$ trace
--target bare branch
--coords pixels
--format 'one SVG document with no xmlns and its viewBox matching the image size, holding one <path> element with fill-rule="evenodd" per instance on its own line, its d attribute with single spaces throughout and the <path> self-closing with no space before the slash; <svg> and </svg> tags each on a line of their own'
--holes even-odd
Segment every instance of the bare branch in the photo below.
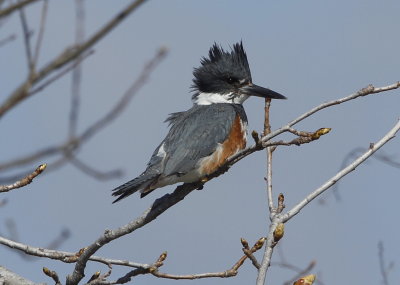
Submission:
<svg viewBox="0 0 400 285">
<path fill-rule="evenodd" d="M 396 133 L 400 130 L 400 119 L 393 128 L 375 144 L 371 144 L 369 149 L 365 153 L 360 156 L 349 165 L 343 169 L 334 176 L 327 181 L 321 186 L 308 195 L 305 199 L 300 202 L 285 214 L 282 217 L 282 222 L 286 222 L 294 216 L 311 201 L 328 189 L 338 181 L 348 174 L 353 171 L 363 162 L 367 159 L 385 144 L 390 140 L 394 138 Z"/>
<path fill-rule="evenodd" d="M 146 0 L 136 0 L 130 4 L 119 13 L 85 42 L 83 44 L 67 49 L 49 63 L 42 68 L 36 73 L 31 76 L 28 80 L 20 85 L 5 101 L 0 107 L 0 118 L 7 112 L 32 94 L 29 91 L 31 87 L 47 77 L 51 73 L 67 64 L 80 56 L 89 49 L 112 30 L 116 26 L 144 2 Z"/>
<path fill-rule="evenodd" d="M 86 164 L 72 154 L 71 154 L 67 156 L 70 163 L 86 174 L 96 179 L 103 180 L 113 179 L 114 178 L 119 177 L 122 175 L 122 171 L 118 169 L 104 172 L 102 172 Z"/>
<path fill-rule="evenodd" d="M 244 261 L 248 258 L 252 259 L 253 264 L 259 264 L 253 255 L 253 253 L 262 248 L 266 238 L 260 238 L 253 246 L 250 250 L 246 241 L 242 238 L 243 250 L 245 253 L 231 268 L 225 271 L 221 272 L 204 273 L 198 274 L 177 275 L 159 272 L 158 268 L 159 269 L 163 264 L 167 256 L 166 252 L 163 253 L 153 265 L 146 269 L 138 268 L 140 269 L 133 270 L 117 280 L 115 283 L 122 284 L 131 281 L 131 278 L 141 274 L 151 274 L 156 277 L 169 279 L 180 280 L 190 280 L 208 278 L 226 278 L 236 276 L 239 268 L 243 265 Z"/>
<path fill-rule="evenodd" d="M 380 152 L 374 154 L 373 158 L 382 162 L 392 167 L 399 168 L 400 168 L 400 162 L 395 160 L 395 159 L 392 155 L 384 153 L 382 149 Z M 339 170 L 345 167 L 353 158 L 358 156 L 359 154 L 364 152 L 367 148 L 357 147 L 348 153 L 343 160 L 339 169 Z M 339 185 L 341 183 L 337 183 L 333 186 L 333 190 L 332 192 L 336 200 L 338 201 L 340 200 Z M 325 202 L 322 197 L 319 202 L 323 203 Z"/>
<path fill-rule="evenodd" d="M 48 0 L 44 0 L 43 3 L 41 14 L 41 18 L 38 35 L 34 52 L 33 59 L 33 65 L 36 66 L 37 66 L 38 61 L 41 47 L 42 42 L 45 29 L 45 26 L 47 14 L 48 4 Z"/>
<path fill-rule="evenodd" d="M 391 90 L 398 89 L 400 86 L 400 81 L 399 81 L 395 83 L 387 86 L 381 87 L 375 87 L 372 85 L 368 85 L 367 87 L 363 88 L 360 90 L 343 98 L 324 103 L 318 106 L 303 114 L 297 118 L 287 124 L 290 127 L 294 125 L 308 117 L 321 110 L 327 108 L 331 106 L 336 105 L 364 96 L 372 94 L 375 94 Z"/>
<path fill-rule="evenodd" d="M 43 248 L 35 247 L 25 244 L 13 241 L 0 236 L 0 243 L 10 248 L 18 250 L 29 255 L 57 260 L 67 263 L 72 263 L 76 261 L 82 252 L 74 253 L 56 250 Z M 137 263 L 124 260 L 109 259 L 107 258 L 96 256 L 91 256 L 90 259 L 92 261 L 99 262 L 107 265 L 111 264 L 124 266 L 138 268 L 143 268 L 145 269 L 150 267 L 150 265 Z"/>
<path fill-rule="evenodd" d="M 374 87 L 370 84 L 368 87 L 364 88 L 357 92 L 349 95 L 340 99 L 331 101 L 317 106 L 293 120 L 286 125 L 274 131 L 267 135 L 262 137 L 260 140 L 263 144 L 267 142 L 273 138 L 285 132 L 289 131 L 291 127 L 315 113 L 331 106 L 336 105 L 364 96 L 371 94 L 375 94 L 391 90 L 398 89 L 400 86 L 400 81 L 393 84 L 387 86 L 381 87 Z M 245 149 L 233 156 L 229 158 L 225 166 L 229 168 L 233 164 L 254 152 L 262 149 L 257 143 Z"/>
<path fill-rule="evenodd" d="M 130 223 L 115 230 L 108 230 L 93 243 L 87 247 L 84 252 L 79 258 L 77 262 L 73 273 L 67 276 L 67 285 L 78 284 L 84 276 L 84 272 L 87 262 L 92 255 L 104 245 L 122 236 L 130 233 L 138 229 L 151 222 L 168 209 L 183 199 L 191 192 L 201 186 L 201 184 L 191 183 L 193 184 L 184 184 L 177 187 L 173 193 L 164 195 L 164 196 L 156 200 L 151 207 L 144 211 L 141 216 L 130 222 Z"/>
<path fill-rule="evenodd" d="M 137 270 L 133 270 L 114 283 L 124 283 L 129 281 L 131 277 L 141 274 L 151 274 L 159 278 L 176 279 L 198 279 L 216 277 L 224 278 L 236 276 L 238 270 L 243 264 L 246 259 L 250 258 L 255 266 L 258 262 L 253 255 L 257 250 L 261 249 L 265 241 L 265 238 L 260 238 L 253 246 L 252 248 L 242 248 L 245 254 L 228 270 L 221 272 L 205 273 L 199 274 L 177 275 L 159 272 L 158 268 L 162 266 L 166 257 L 166 253 L 162 254 L 155 263 L 151 265 L 147 264 L 143 264 L 127 261 L 110 259 L 96 256 L 91 256 L 88 260 L 100 262 L 109 266 L 111 264 L 137 268 Z M 77 253 L 73 253 L 42 248 L 38 248 L 16 242 L 0 237 L 0 244 L 19 250 L 27 254 L 40 257 L 44 257 L 57 260 L 68 263 L 72 263 L 77 261 L 83 255 L 87 248 L 84 248 Z M 45 274 L 53 278 L 58 274 L 45 268 L 43 270 Z M 91 284 L 97 284 L 96 280 L 92 280 Z"/>
<path fill-rule="evenodd" d="M 309 194 L 305 199 L 301 201 L 285 214 L 276 215 L 274 216 L 270 225 L 267 240 L 266 248 L 257 279 L 257 285 L 264 285 L 267 271 L 270 264 L 273 251 L 275 245 L 272 239 L 277 226 L 281 223 L 285 223 L 297 214 L 310 202 L 332 186 L 346 175 L 357 168 L 362 163 L 385 144 L 394 137 L 400 128 L 400 119 L 392 129 L 375 144 L 371 144 L 369 149 L 363 154 L 342 170 L 318 188 Z"/>
<path fill-rule="evenodd" d="M 82 65 L 78 65 L 72 70 L 71 95 L 71 107 L 69 121 L 69 137 L 74 137 L 77 131 L 79 110 L 80 105 L 81 89 L 82 69 Z M 84 5 L 83 0 L 75 0 L 76 11 L 76 15 L 75 39 L 75 44 L 78 45 L 84 40 L 84 26 L 85 16 Z"/>
<path fill-rule="evenodd" d="M 138 78 L 137 77 L 132 85 L 125 93 L 115 106 L 102 117 L 86 129 L 82 134 L 77 137 L 68 139 L 67 141 L 60 145 L 45 148 L 34 153 L 18 159 L 1 164 L 0 165 L 0 171 L 18 166 L 28 164 L 48 156 L 60 154 L 70 153 L 78 148 L 85 142 L 98 132 L 104 128 L 120 115 L 125 108 L 126 108 L 133 97 L 147 81 L 150 75 L 166 56 L 168 51 L 164 48 L 160 48 L 156 53 L 156 54 L 143 68 Z"/>
<path fill-rule="evenodd" d="M 32 31 L 29 29 L 24 10 L 21 8 L 20 10 L 19 8 L 19 13 L 22 27 L 24 38 L 23 36 L 25 49 L 28 64 L 28 68 L 29 72 L 28 80 L 33 76 L 34 70 L 35 69 L 33 60 L 32 55 L 30 40 L 32 35 Z"/>
<path fill-rule="evenodd" d="M 49 269 L 45 267 L 43 267 L 43 270 L 44 274 L 52 278 L 56 285 L 61 285 L 61 283 L 59 279 L 58 274 L 56 272 Z"/>
<path fill-rule="evenodd" d="M 275 208 L 273 203 L 272 182 L 272 157 L 273 149 L 272 147 L 268 147 L 266 148 L 267 160 L 267 174 L 265 179 L 267 183 L 267 190 L 268 204 L 270 215 L 270 219 L 275 213 Z M 265 102 L 265 106 L 264 129 L 263 136 L 265 136 L 271 133 L 270 117 L 270 113 L 271 99 L 266 97 Z"/>
<path fill-rule="evenodd" d="M 18 181 L 12 184 L 8 185 L 0 185 L 0 192 L 7 192 L 14 189 L 18 188 L 23 187 L 31 183 L 35 177 L 42 173 L 45 169 L 47 165 L 45 164 L 41 164 L 41 165 L 37 167 L 35 171 Z"/>
<path fill-rule="evenodd" d="M 0 47 L 1 47 L 6 44 L 16 39 L 16 35 L 14 34 L 12 34 L 7 37 L 0 40 Z"/>
<path fill-rule="evenodd" d="M 9 284 L 28 285 L 38 285 L 38 284 L 30 280 L 26 279 L 15 273 L 9 270 L 4 267 L 0 266 L 0 284 Z"/>
<path fill-rule="evenodd" d="M 25 6 L 33 3 L 38 0 L 27 0 L 23 1 L 20 1 L 15 4 L 8 7 L 4 9 L 0 10 L 0 18 L 7 16 L 12 13 L 19 9 L 20 9 Z"/>
<path fill-rule="evenodd" d="M 385 285 L 389 285 L 389 282 L 388 277 L 390 269 L 392 269 L 393 265 L 393 262 L 390 262 L 388 266 L 385 264 L 384 249 L 383 242 L 381 241 L 379 241 L 378 245 L 378 249 L 379 265 L 380 271 L 382 278 L 382 283 Z"/>
<path fill-rule="evenodd" d="M 147 81 L 151 73 L 154 69 L 165 57 L 167 53 L 167 49 L 162 46 L 157 52 L 154 58 L 147 63 L 144 67 L 142 71 L 139 76 L 132 85 L 126 92 L 121 99 L 104 117 L 100 119 L 85 131 L 82 133 L 80 140 L 87 140 L 95 133 L 100 129 L 104 128 L 104 126 L 110 123 L 125 109 L 132 98 L 137 92 Z"/>
<path fill-rule="evenodd" d="M 53 76 L 44 81 L 42 84 L 29 91 L 30 95 L 32 95 L 41 91 L 52 83 L 57 80 L 76 67 L 84 60 L 89 56 L 94 54 L 94 50 L 89 50 L 80 56 L 80 57 L 70 64 L 65 66 L 63 69 Z"/>
</svg>

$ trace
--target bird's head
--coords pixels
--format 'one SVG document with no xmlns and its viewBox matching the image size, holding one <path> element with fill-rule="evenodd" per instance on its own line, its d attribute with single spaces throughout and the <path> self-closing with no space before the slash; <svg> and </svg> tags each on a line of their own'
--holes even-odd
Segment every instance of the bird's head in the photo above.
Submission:
<svg viewBox="0 0 400 285">
<path fill-rule="evenodd" d="M 252 83 L 251 74 L 246 53 L 241 42 L 234 44 L 230 52 L 226 52 L 219 46 L 215 44 L 210 48 L 208 57 L 201 58 L 201 66 L 194 69 L 193 73 L 194 77 L 192 87 L 195 93 L 192 97 L 194 103 L 200 105 L 206 105 L 216 103 L 226 103 L 241 104 L 250 96 L 256 96 L 265 98 L 282 99 L 286 99 L 286 97 L 269 89 L 258 86 Z"/>
</svg>

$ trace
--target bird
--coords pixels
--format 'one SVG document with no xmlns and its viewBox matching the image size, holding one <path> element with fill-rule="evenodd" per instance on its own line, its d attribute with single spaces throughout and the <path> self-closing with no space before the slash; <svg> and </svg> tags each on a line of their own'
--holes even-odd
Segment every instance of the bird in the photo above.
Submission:
<svg viewBox="0 0 400 285">
<path fill-rule="evenodd" d="M 286 99 L 286 97 L 272 90 L 253 84 L 247 56 L 242 41 L 236 43 L 227 51 L 215 42 L 209 50 L 208 57 L 201 57 L 200 66 L 193 70 L 192 98 L 193 106 L 187 111 L 173 113 L 165 120 L 169 125 L 170 129 L 166 136 L 153 153 L 144 172 L 132 180 L 114 189 L 112 195 L 118 197 L 113 203 L 121 200 L 138 191 L 141 198 L 158 188 L 182 182 L 189 183 L 200 181 L 216 171 L 231 157 L 246 147 L 247 128 L 248 120 L 242 103 L 251 96 L 275 99 Z"/>
</svg>

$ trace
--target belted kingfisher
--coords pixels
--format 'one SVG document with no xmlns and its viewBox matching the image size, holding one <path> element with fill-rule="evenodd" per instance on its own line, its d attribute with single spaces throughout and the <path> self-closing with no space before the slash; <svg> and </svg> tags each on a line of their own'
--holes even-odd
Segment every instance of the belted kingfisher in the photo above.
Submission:
<svg viewBox="0 0 400 285">
<path fill-rule="evenodd" d="M 241 42 L 234 45 L 230 52 L 224 50 L 216 43 L 210 48 L 208 56 L 201 59 L 201 66 L 194 69 L 194 76 L 192 88 L 194 92 L 192 97 L 193 107 L 183 112 L 172 113 L 166 120 L 170 125 L 170 129 L 166 137 L 155 150 L 144 172 L 132 180 L 114 189 L 112 195 L 118 197 L 114 203 L 138 191 L 144 197 L 157 188 L 181 182 L 190 183 L 201 180 L 214 172 L 225 163 L 228 158 L 246 147 L 246 136 L 247 118 L 242 103 L 250 96 L 278 99 L 286 99 L 286 97 L 269 89 L 258 86 L 252 83 L 251 74 L 246 53 Z"/>
</svg>

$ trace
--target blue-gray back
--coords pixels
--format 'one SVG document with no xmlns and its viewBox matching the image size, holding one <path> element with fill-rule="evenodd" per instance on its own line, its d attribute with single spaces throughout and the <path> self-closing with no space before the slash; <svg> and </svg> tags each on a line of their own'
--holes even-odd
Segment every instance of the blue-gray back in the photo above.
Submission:
<svg viewBox="0 0 400 285">
<path fill-rule="evenodd" d="M 219 143 L 223 143 L 227 139 L 236 116 L 239 115 L 243 121 L 248 122 L 242 105 L 220 103 L 222 104 L 200 105 L 195 105 L 186 112 L 173 113 L 166 121 L 171 124 L 171 128 L 168 134 L 160 146 L 164 144 L 164 149 L 168 156 L 163 160 L 162 173 L 167 176 L 173 174 L 182 175 L 194 169 L 198 160 L 212 154 L 216 149 Z M 159 159 L 155 157 L 160 147 L 159 146 L 154 153 L 148 167 L 151 168 L 155 163 L 159 163 Z"/>
</svg>

